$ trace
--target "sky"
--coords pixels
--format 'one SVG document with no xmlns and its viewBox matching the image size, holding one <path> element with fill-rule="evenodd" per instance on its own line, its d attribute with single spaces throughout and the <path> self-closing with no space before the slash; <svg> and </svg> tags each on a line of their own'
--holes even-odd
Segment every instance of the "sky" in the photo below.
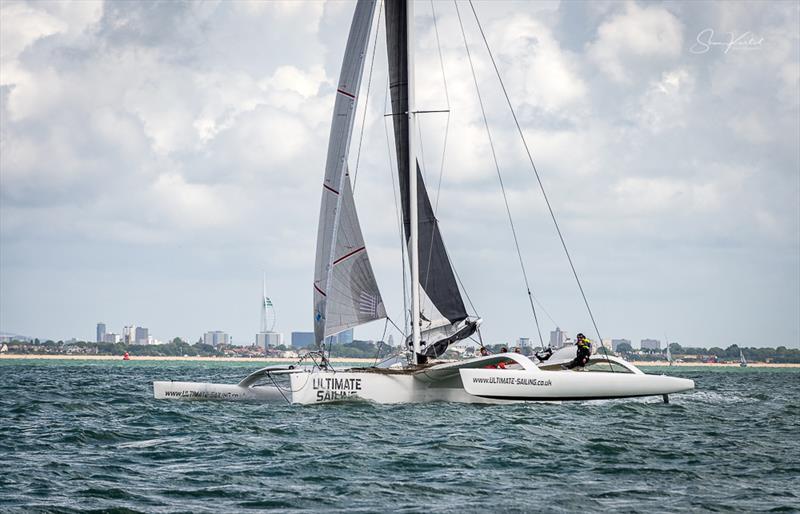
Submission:
<svg viewBox="0 0 800 514">
<path fill-rule="evenodd" d="M 42 338 L 93 340 L 97 321 L 120 334 L 124 325 L 147 326 L 156 338 L 198 340 L 206 330 L 225 330 L 238 345 L 251 342 L 259 328 L 262 276 L 265 272 L 280 332 L 312 331 L 312 286 L 316 236 L 325 156 L 337 80 L 354 6 L 352 2 L 119 2 L 3 1 L 0 5 L 0 331 Z M 475 2 L 475 7 L 576 266 L 603 339 L 667 339 L 688 346 L 800 346 L 800 5 L 796 2 Z M 420 115 L 421 160 L 450 256 L 478 315 L 486 343 L 537 337 L 453 2 L 415 2 L 417 108 L 451 113 Z M 530 284 L 537 300 L 543 338 L 556 327 L 596 337 L 467 2 L 458 3 Z M 401 256 L 387 135 L 385 31 L 380 22 L 376 48 L 370 47 L 349 163 L 355 173 L 355 195 L 366 243 L 389 315 L 400 325 L 404 317 Z M 355 329 L 356 338 L 381 338 L 383 321 Z"/>
</svg>

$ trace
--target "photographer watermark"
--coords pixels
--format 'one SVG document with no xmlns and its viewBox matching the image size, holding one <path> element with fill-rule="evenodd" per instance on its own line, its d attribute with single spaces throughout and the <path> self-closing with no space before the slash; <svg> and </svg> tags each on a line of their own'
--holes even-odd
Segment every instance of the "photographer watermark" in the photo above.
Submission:
<svg viewBox="0 0 800 514">
<path fill-rule="evenodd" d="M 750 50 L 760 48 L 764 41 L 764 37 L 759 37 L 753 34 L 749 31 L 743 33 L 738 36 L 733 32 L 715 34 L 714 29 L 708 28 L 698 33 L 695 44 L 690 48 L 690 52 L 696 54 L 703 54 L 707 53 L 713 49 L 717 49 L 727 54 L 732 50 Z"/>
</svg>

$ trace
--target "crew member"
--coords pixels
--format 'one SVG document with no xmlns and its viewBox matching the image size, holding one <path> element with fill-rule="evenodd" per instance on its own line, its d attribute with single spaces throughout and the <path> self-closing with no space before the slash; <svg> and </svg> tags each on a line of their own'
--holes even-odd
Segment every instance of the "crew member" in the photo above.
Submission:
<svg viewBox="0 0 800 514">
<path fill-rule="evenodd" d="M 548 346 L 548 347 L 535 353 L 535 357 L 540 361 L 538 362 L 543 362 L 547 360 L 553 355 L 553 351 L 552 347 Z"/>
<path fill-rule="evenodd" d="M 576 367 L 584 367 L 589 360 L 591 353 L 591 341 L 581 333 L 579 333 L 576 338 L 575 346 L 577 347 L 577 354 L 574 360 L 569 363 L 565 366 L 565 369 L 572 369 Z"/>
</svg>

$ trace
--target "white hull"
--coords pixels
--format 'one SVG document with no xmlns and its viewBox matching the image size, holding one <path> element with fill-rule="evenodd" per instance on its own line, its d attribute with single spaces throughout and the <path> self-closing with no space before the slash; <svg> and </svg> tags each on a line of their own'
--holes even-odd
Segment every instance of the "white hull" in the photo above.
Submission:
<svg viewBox="0 0 800 514">
<path fill-rule="evenodd" d="M 234 401 L 271 401 L 284 400 L 276 386 L 264 386 L 244 387 L 234 384 L 220 384 L 193 382 L 163 381 L 154 381 L 153 386 L 155 399 L 205 400 Z"/>
<path fill-rule="evenodd" d="M 691 380 L 661 375 L 647 375 L 629 363 L 615 357 L 593 356 L 586 368 L 606 367 L 614 371 L 581 371 L 540 369 L 527 357 L 511 353 L 435 365 L 417 370 L 356 369 L 344 370 L 307 370 L 280 368 L 263 368 L 236 385 L 183 382 L 154 382 L 154 396 L 158 399 L 281 401 L 304 405 L 359 400 L 364 400 L 382 404 L 438 402 L 487 403 L 505 403 L 525 401 L 571 401 L 650 396 L 664 396 L 693 389 L 695 384 Z M 287 387 L 256 385 L 260 380 L 288 374 L 289 382 Z"/>
<path fill-rule="evenodd" d="M 269 367 L 260 369 L 250 374 L 237 384 L 221 384 L 194 382 L 168 381 L 153 381 L 154 399 L 203 400 L 236 401 L 271 401 L 286 400 L 285 393 L 279 389 L 272 377 L 293 372 L 294 366 L 287 367 Z M 271 378 L 274 385 L 256 385 L 266 378 Z"/>
<path fill-rule="evenodd" d="M 444 402 L 477 403 L 510 403 L 510 401 L 476 397 L 466 392 L 462 386 L 460 376 L 456 375 L 448 379 L 432 382 L 428 381 L 418 373 L 398 374 L 387 374 L 359 371 L 315 371 L 292 374 L 291 378 L 292 402 L 305 405 L 358 399 L 383 404 Z"/>
<path fill-rule="evenodd" d="M 569 401 L 667 395 L 693 389 L 694 385 L 693 381 L 674 377 L 631 373 L 607 372 L 543 371 L 537 373 L 532 373 L 526 370 L 506 370 L 499 374 L 496 370 L 463 370 L 461 373 L 465 390 L 470 394 L 484 398 L 535 401 Z"/>
</svg>

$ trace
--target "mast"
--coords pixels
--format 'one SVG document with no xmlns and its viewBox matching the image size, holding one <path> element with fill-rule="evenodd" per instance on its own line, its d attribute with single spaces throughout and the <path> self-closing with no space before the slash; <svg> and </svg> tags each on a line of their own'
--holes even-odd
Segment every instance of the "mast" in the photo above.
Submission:
<svg viewBox="0 0 800 514">
<path fill-rule="evenodd" d="M 415 131 L 414 74 L 414 19 L 413 0 L 409 0 L 406 4 L 406 31 L 408 92 L 408 156 L 410 219 L 410 247 L 411 289 L 412 333 L 413 363 L 418 365 L 418 357 L 420 350 L 419 274 L 419 240 L 418 217 L 419 213 L 417 197 L 418 192 L 416 162 L 414 148 Z"/>
</svg>

